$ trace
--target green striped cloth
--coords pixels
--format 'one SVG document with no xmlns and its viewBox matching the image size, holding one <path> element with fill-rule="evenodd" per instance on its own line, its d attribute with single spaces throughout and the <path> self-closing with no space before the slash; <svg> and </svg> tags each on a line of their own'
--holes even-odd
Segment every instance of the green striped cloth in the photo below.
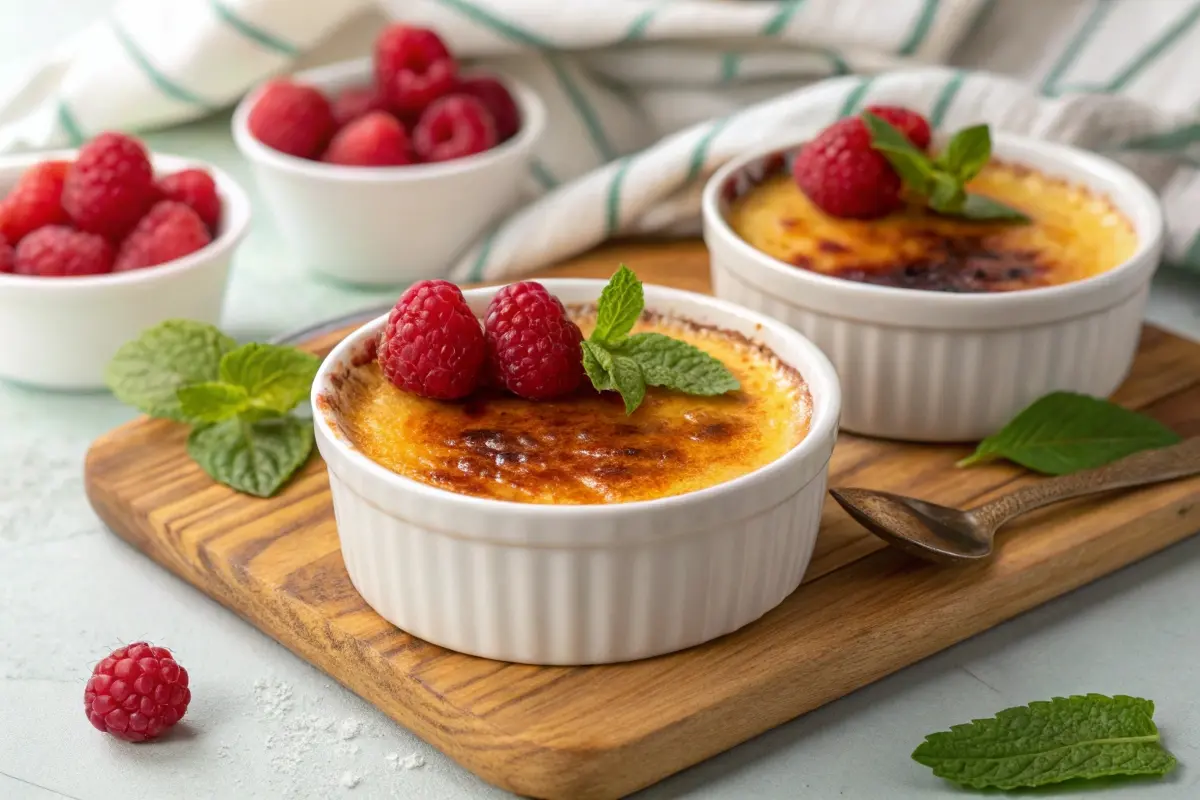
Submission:
<svg viewBox="0 0 1200 800">
<path fill-rule="evenodd" d="M 539 268 L 617 235 L 698 231 L 699 193 L 707 176 L 726 159 L 771 140 L 809 132 L 868 103 L 898 103 L 921 109 L 944 131 L 985 120 L 997 128 L 1072 143 L 1111 154 L 1145 177 L 1163 198 L 1169 226 L 1168 262 L 1200 269 L 1200 0 L 546 0 L 171 0 L 124 0 L 114 13 L 37 67 L 26 84 L 0 104 L 0 151 L 68 145 L 104 128 L 143 130 L 189 120 L 227 105 L 267 76 L 328 59 L 331 53 L 362 55 L 387 17 L 437 28 L 458 53 L 524 80 L 542 94 L 550 112 L 547 133 L 528 175 L 528 203 L 475 242 L 449 271 L 462 280 L 500 279 Z"/>
</svg>

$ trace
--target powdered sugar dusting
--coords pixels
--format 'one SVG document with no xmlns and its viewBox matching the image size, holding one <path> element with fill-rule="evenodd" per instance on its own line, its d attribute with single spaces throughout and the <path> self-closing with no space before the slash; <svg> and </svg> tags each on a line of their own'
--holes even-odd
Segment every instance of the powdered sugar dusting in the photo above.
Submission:
<svg viewBox="0 0 1200 800">
<path fill-rule="evenodd" d="M 424 758 L 418 754 L 414 753 L 402 757 L 397 753 L 389 753 L 386 757 L 390 767 L 394 770 L 411 770 L 423 767 L 425 764 Z"/>
</svg>

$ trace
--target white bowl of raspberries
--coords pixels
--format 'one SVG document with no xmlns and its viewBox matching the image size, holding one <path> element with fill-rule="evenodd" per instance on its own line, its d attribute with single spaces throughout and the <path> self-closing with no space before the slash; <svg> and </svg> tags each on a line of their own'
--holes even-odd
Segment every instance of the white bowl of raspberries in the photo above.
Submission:
<svg viewBox="0 0 1200 800">
<path fill-rule="evenodd" d="M 169 155 L 149 154 L 138 139 L 119 133 L 101 133 L 77 150 L 25 154 L 0 158 L 0 342 L 0 378 L 48 389 L 86 390 L 103 388 L 105 367 L 119 347 L 149 327 L 174 317 L 218 323 L 232 254 L 249 227 L 250 209 L 247 197 L 232 179 L 211 165 Z"/>
<path fill-rule="evenodd" d="M 231 122 L 237 146 L 252 165 L 258 186 L 301 267 L 346 283 L 368 286 L 398 285 L 447 273 L 456 257 L 492 223 L 520 202 L 532 152 L 545 126 L 545 108 L 536 94 L 514 80 L 461 72 L 457 60 L 435 32 L 396 23 L 379 34 L 373 57 L 334 65 L 267 82 L 242 99 Z"/>
</svg>

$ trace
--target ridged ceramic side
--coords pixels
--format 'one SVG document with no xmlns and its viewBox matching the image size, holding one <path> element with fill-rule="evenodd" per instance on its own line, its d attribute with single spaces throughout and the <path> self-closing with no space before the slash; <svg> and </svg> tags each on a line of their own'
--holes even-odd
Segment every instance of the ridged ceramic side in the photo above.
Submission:
<svg viewBox="0 0 1200 800">
<path fill-rule="evenodd" d="M 1127 376 L 1136 352 L 1150 281 L 1159 263 L 1164 226 L 1157 199 L 1142 181 L 1119 165 L 1095 155 L 1053 144 L 999 135 L 995 146 L 999 156 L 1088 186 L 1105 195 L 1130 219 L 1139 237 L 1139 249 L 1129 261 L 1093 278 L 1060 286 L 991 295 L 961 295 L 874 286 L 821 275 L 774 260 L 740 239 L 724 220 L 729 198 L 751 187 L 768 170 L 777 168 L 790 148 L 777 146 L 733 161 L 711 178 L 702 203 L 715 295 L 773 317 L 797 329 L 823 349 L 835 365 L 844 388 L 843 428 L 861 434 L 917 441 L 973 441 L 994 433 L 1030 402 L 1052 391 L 1065 390 L 1109 396 Z"/>
<path fill-rule="evenodd" d="M 380 329 L 382 318 L 369 324 L 341 344 L 326 361 L 313 387 L 317 442 L 328 466 L 335 513 L 345 565 L 358 592 L 382 616 L 413 635 L 461 652 L 495 659 L 542 664 L 590 664 L 631 660 L 679 650 L 737 630 L 776 606 L 799 585 L 815 545 L 840 405 L 840 394 L 834 369 L 815 346 L 784 325 L 712 298 L 647 286 L 647 307 L 741 332 L 765 343 L 803 375 L 813 397 L 812 425 L 804 441 L 775 462 L 738 479 L 689 494 L 643 502 L 598 506 L 528 505 L 458 495 L 400 477 L 357 453 L 341 434 L 326 397 L 336 392 L 336 376 Z M 546 281 L 548 288 L 567 303 L 595 301 L 601 281 Z M 483 310 L 494 288 L 466 293 L 477 311 Z"/>
</svg>

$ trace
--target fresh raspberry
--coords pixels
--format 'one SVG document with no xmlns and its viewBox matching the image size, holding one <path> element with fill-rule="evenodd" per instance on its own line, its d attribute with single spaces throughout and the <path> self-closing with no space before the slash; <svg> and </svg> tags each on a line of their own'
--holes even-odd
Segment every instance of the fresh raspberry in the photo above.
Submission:
<svg viewBox="0 0 1200 800">
<path fill-rule="evenodd" d="M 485 333 L 488 349 L 488 370 L 490 380 L 519 396 L 532 400 L 546 400 L 572 392 L 579 386 L 585 374 L 582 364 L 582 331 L 569 318 L 561 302 L 538 283 L 527 281 L 508 285 L 497 292 L 488 307 L 485 317 Z"/>
<path fill-rule="evenodd" d="M 221 202 L 214 179 L 205 170 L 192 168 L 167 175 L 160 179 L 157 184 L 160 199 L 166 199 L 186 204 L 198 214 L 210 232 L 215 235 L 219 226 L 221 214 Z"/>
<path fill-rule="evenodd" d="M 187 671 L 177 664 L 169 650 L 142 642 L 138 642 L 117 649 L 96 665 L 86 685 L 84 697 L 85 713 L 93 726 L 122 740 L 136 742 L 154 739 L 176 723 L 185 715 L 191 696 Z"/>
<path fill-rule="evenodd" d="M 314 159 L 320 154 L 336 129 L 329 101 L 315 88 L 280 79 L 267 84 L 252 108 L 247 120 L 248 131 L 257 139 L 268 147 L 299 158 Z"/>
<path fill-rule="evenodd" d="M 464 95 L 451 95 L 434 102 L 422 115 L 413 133 L 413 142 L 417 153 L 423 161 L 432 162 L 447 161 L 486 151 L 495 145 L 497 141 L 495 125 L 485 106 L 476 98 Z"/>
<path fill-rule="evenodd" d="M 0 235 L 0 273 L 13 273 L 15 270 L 15 249 Z"/>
<path fill-rule="evenodd" d="M 793 176 L 800 189 L 816 205 L 828 214 L 837 217 L 870 219 L 884 216 L 901 207 L 901 179 L 883 155 L 871 148 L 871 137 L 863 121 L 857 117 L 843 119 L 827 128 L 801 149 L 793 165 Z"/>
<path fill-rule="evenodd" d="M 378 346 L 377 357 L 385 376 L 397 387 L 428 398 L 447 400 L 465 397 L 479 385 L 486 350 L 483 331 L 458 287 L 444 280 L 424 280 L 416 283 L 404 292 L 391 312 Z"/>
<path fill-rule="evenodd" d="M 865 110 L 881 118 L 902 132 L 918 149 L 925 150 L 931 141 L 931 130 L 929 122 L 918 112 L 903 107 L 893 106 L 868 106 Z"/>
<path fill-rule="evenodd" d="M 334 99 L 331 105 L 331 109 L 335 124 L 339 129 L 356 119 L 374 111 L 386 111 L 388 107 L 386 99 L 377 87 L 372 86 L 352 87 L 342 90 Z"/>
<path fill-rule="evenodd" d="M 82 230 L 101 235 L 114 242 L 119 241 L 140 219 L 152 203 L 156 192 L 151 164 L 143 146 L 137 139 L 118 133 L 102 133 L 83 146 L 66 174 L 62 196 L 62 205 L 76 226 Z"/>
<path fill-rule="evenodd" d="M 172 200 L 164 200 L 155 204 L 119 247 L 113 271 L 121 272 L 163 264 L 185 256 L 202 248 L 211 241 L 211 237 L 201 218 L 190 206 Z"/>
<path fill-rule="evenodd" d="M 378 37 L 375 44 L 374 65 L 377 86 L 384 94 L 392 109 L 403 117 L 415 117 L 434 101 L 450 92 L 455 86 L 458 66 L 445 44 L 436 33 L 428 29 L 399 24 L 388 26 Z"/>
<path fill-rule="evenodd" d="M 98 235 L 59 225 L 43 226 L 26 236 L 16 247 L 14 270 L 17 274 L 45 277 L 72 277 L 103 274 L 113 270 L 113 249 L 106 239 Z"/>
<path fill-rule="evenodd" d="M 0 234 L 11 244 L 15 245 L 26 235 L 36 229 L 48 225 L 68 223 L 69 219 L 62 207 L 62 197 L 64 182 L 70 163 L 63 161 L 50 161 L 36 164 L 24 172 L 8 195 L 0 203 Z"/>
<path fill-rule="evenodd" d="M 482 102 L 492 117 L 495 125 L 497 141 L 502 142 L 507 140 L 517 133 L 520 127 L 520 112 L 512 96 L 506 87 L 496 78 L 483 76 L 461 80 L 455 91 L 475 97 Z"/>
<path fill-rule="evenodd" d="M 408 134 L 398 120 L 385 111 L 373 111 L 347 125 L 336 134 L 322 157 L 323 162 L 352 166 L 395 166 L 413 163 L 414 159 Z"/>
</svg>

